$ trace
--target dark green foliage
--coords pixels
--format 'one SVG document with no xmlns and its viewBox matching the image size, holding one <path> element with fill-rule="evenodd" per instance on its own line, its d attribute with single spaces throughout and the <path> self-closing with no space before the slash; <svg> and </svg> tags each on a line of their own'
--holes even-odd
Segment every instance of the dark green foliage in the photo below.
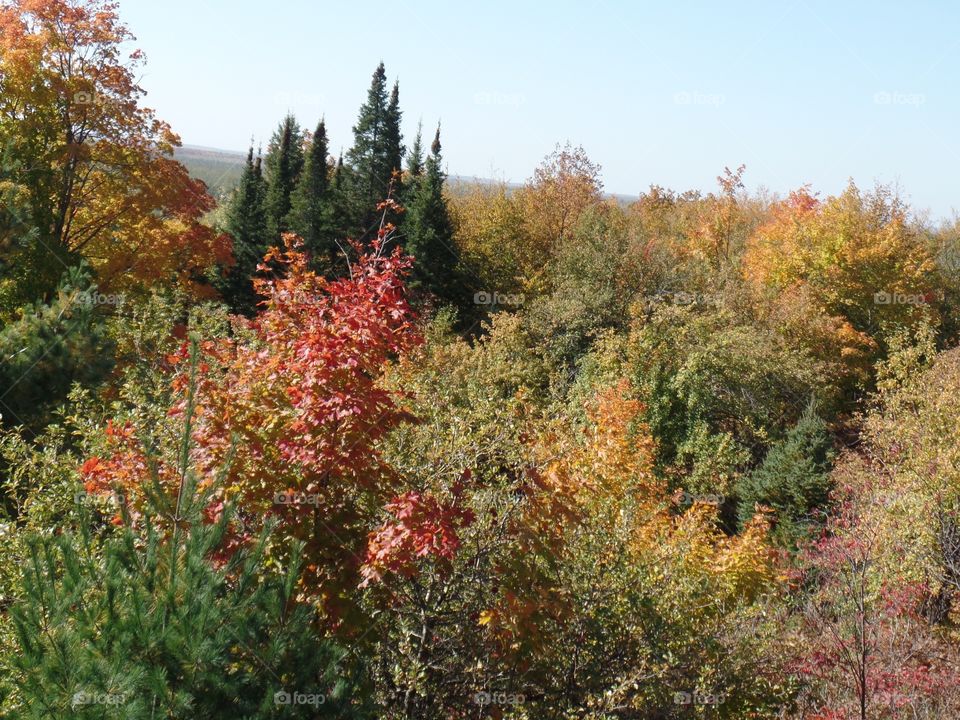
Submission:
<svg viewBox="0 0 960 720">
<path fill-rule="evenodd" d="M 396 81 L 392 89 L 386 113 L 385 132 L 385 146 L 387 165 L 392 175 L 402 169 L 405 149 L 402 143 L 402 134 L 401 130 L 402 112 L 399 106 L 399 85 Z M 394 194 L 400 195 L 400 187 L 394 186 Z"/>
<path fill-rule="evenodd" d="M 328 143 L 325 124 L 321 119 L 313 135 L 299 181 L 291 199 L 291 209 L 288 219 L 290 229 L 302 237 L 306 248 L 322 268 L 331 268 L 335 261 L 337 251 L 335 230 L 333 226 L 333 214 L 328 159 Z"/>
<path fill-rule="evenodd" d="M 353 128 L 354 144 L 347 154 L 350 184 L 349 196 L 354 228 L 352 233 L 365 240 L 375 235 L 379 214 L 376 209 L 377 204 L 386 198 L 393 188 L 391 182 L 394 171 L 400 169 L 403 153 L 400 130 L 401 112 L 399 108 L 398 89 L 396 84 L 388 102 L 385 67 L 382 61 L 374 72 L 366 103 L 360 108 L 357 123 Z"/>
<path fill-rule="evenodd" d="M 148 454 L 149 480 L 145 478 L 146 506 L 135 525 L 124 508 L 125 524 L 96 550 L 90 522 L 82 525 L 79 532 L 36 536 L 28 541 L 29 559 L 24 570 L 22 594 L 12 611 L 18 648 L 15 683 L 21 704 L 17 717 L 47 720 L 188 718 L 235 719 L 360 717 L 355 669 L 343 649 L 315 635 L 310 607 L 295 602 L 297 564 L 280 574 L 262 567 L 269 527 L 256 543 L 232 553 L 229 544 L 233 514 L 228 507 L 215 522 L 206 520 L 210 501 L 188 461 L 192 401 L 187 408 L 178 462 L 179 490 L 161 487 L 157 468 L 161 458 Z M 277 704 L 277 692 L 322 696 L 313 703 Z"/>
<path fill-rule="evenodd" d="M 45 297 L 54 290 L 64 269 L 79 261 L 56 241 L 44 235 L 35 213 L 28 188 L 20 183 L 22 163 L 13 156 L 12 149 L 9 145 L 0 161 L 0 321 L 12 319 L 21 307 Z"/>
<path fill-rule="evenodd" d="M 224 299 L 234 311 L 250 314 L 255 309 L 256 297 L 251 284 L 251 279 L 268 246 L 267 217 L 265 205 L 267 188 L 261 170 L 261 157 L 254 158 L 251 146 L 239 185 L 232 198 L 227 213 L 227 231 L 232 236 L 234 263 L 231 267 L 221 269 L 218 287 Z"/>
<path fill-rule="evenodd" d="M 766 505 L 775 511 L 776 528 L 773 536 L 784 544 L 793 545 L 815 523 L 813 512 L 819 508 L 824 508 L 830 489 L 829 474 L 833 457 L 831 438 L 826 424 L 811 404 L 782 440 L 772 446 L 763 462 L 755 471 L 741 479 L 736 488 L 739 502 L 739 517 L 742 525 L 753 516 L 756 504 Z"/>
<path fill-rule="evenodd" d="M 303 138 L 302 132 L 295 118 L 288 114 L 274 133 L 269 144 L 265 162 L 265 173 L 267 185 L 266 203 L 267 219 L 267 230 L 271 243 L 278 242 L 281 233 L 289 231 L 288 217 L 291 209 L 291 198 L 304 165 Z"/>
<path fill-rule="evenodd" d="M 416 259 L 411 287 L 430 292 L 443 302 L 456 305 L 461 303 L 464 295 L 463 284 L 458 278 L 458 254 L 453 238 L 453 227 L 443 193 L 445 178 L 441 165 L 440 129 L 438 125 L 430 156 L 426 160 L 424 174 L 419 180 L 407 211 L 403 231 L 404 249 Z"/>
<path fill-rule="evenodd" d="M 50 411 L 65 398 L 73 383 L 90 384 L 104 377 L 112 366 L 113 352 L 98 305 L 119 304 L 123 296 L 99 294 L 87 266 L 78 266 L 66 271 L 60 283 L 56 297 L 48 303 L 38 302 L 23 308 L 20 318 L 0 329 L 0 413 L 6 426 L 22 424 L 34 429 L 43 424 Z"/>
</svg>

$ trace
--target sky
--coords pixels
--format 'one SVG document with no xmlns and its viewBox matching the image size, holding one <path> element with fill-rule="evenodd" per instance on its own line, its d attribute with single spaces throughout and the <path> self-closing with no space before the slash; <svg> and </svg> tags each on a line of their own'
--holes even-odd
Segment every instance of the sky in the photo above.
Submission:
<svg viewBox="0 0 960 720">
<path fill-rule="evenodd" d="M 449 173 L 523 182 L 557 143 L 580 144 L 601 167 L 606 191 L 636 196 L 654 184 L 677 190 L 712 190 L 723 168 L 746 164 L 746 188 L 784 193 L 807 184 L 824 196 L 841 192 L 851 178 L 865 189 L 878 182 L 896 185 L 916 210 L 944 219 L 960 208 L 960 2 L 763 1 L 759 2 L 530 1 L 459 3 L 432 0 L 329 2 L 305 0 L 120 0 L 120 13 L 148 57 L 140 82 L 148 92 L 146 102 L 189 144 L 236 150 L 265 141 L 288 109 L 310 129 L 324 115 L 334 154 L 351 146 L 351 129 L 378 62 L 384 61 L 390 82 L 399 79 L 405 141 L 410 145 L 420 119 L 428 136 L 440 121 L 445 164 Z"/>
</svg>

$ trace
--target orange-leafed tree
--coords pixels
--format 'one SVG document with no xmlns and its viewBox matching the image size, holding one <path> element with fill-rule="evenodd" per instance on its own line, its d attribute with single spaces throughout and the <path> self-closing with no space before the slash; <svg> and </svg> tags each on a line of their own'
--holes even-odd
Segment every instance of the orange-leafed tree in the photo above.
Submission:
<svg viewBox="0 0 960 720">
<path fill-rule="evenodd" d="M 25 199 L 17 220 L 36 231 L 37 273 L 59 278 L 65 264 L 82 257 L 88 259 L 100 276 L 102 286 L 129 286 L 162 278 L 189 283 L 216 259 L 227 259 L 230 245 L 198 220 L 215 205 L 202 182 L 191 179 L 184 167 L 172 158 L 180 139 L 141 102 L 145 93 L 135 76 L 144 59 L 140 51 L 125 52 L 124 46 L 134 38 L 117 16 L 117 4 L 103 0 L 13 0 L 0 8 L 0 144 L 17 162 L 5 168 L 5 180 L 19 186 Z"/>
</svg>

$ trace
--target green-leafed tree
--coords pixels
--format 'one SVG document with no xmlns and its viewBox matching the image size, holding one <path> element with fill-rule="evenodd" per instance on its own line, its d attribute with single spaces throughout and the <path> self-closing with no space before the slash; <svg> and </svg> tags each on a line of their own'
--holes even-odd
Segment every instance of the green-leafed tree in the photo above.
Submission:
<svg viewBox="0 0 960 720">
<path fill-rule="evenodd" d="M 268 245 L 266 202 L 266 187 L 261 168 L 261 159 L 258 155 L 255 159 L 251 145 L 238 187 L 230 201 L 227 213 L 227 230 L 233 240 L 233 265 L 221 269 L 218 286 L 223 297 L 233 310 L 249 314 L 255 310 L 256 298 L 252 288 L 251 279 L 256 271 L 257 264 L 264 254 Z"/>
<path fill-rule="evenodd" d="M 830 490 L 829 475 L 833 458 L 832 441 L 826 424 L 811 404 L 784 438 L 771 447 L 762 463 L 756 470 L 742 478 L 736 488 L 739 504 L 740 524 L 746 524 L 754 515 L 757 504 L 773 509 L 776 526 L 773 535 L 785 545 L 795 544 L 816 522 L 815 511 L 824 509 Z"/>
<path fill-rule="evenodd" d="M 331 267 L 335 260 L 336 250 L 331 201 L 330 170 L 328 166 L 328 142 L 324 120 L 321 119 L 314 132 L 306 156 L 303 171 L 291 199 L 291 209 L 288 219 L 289 228 L 304 239 L 306 249 L 311 253 L 317 263 L 323 267 Z"/>
<path fill-rule="evenodd" d="M 458 281 L 458 254 L 453 238 L 453 227 L 443 193 L 445 177 L 441 162 L 440 128 L 438 124 L 430 155 L 426 158 L 423 176 L 416 184 L 416 190 L 411 200 L 404 226 L 405 248 L 415 259 L 412 287 L 428 291 L 444 302 L 458 305 L 463 294 L 462 283 Z"/>
<path fill-rule="evenodd" d="M 265 160 L 265 177 L 267 184 L 266 202 L 268 234 L 272 242 L 278 241 L 281 233 L 290 230 L 288 219 L 291 208 L 291 198 L 304 166 L 303 134 L 293 114 L 287 114 L 271 138 Z"/>
</svg>

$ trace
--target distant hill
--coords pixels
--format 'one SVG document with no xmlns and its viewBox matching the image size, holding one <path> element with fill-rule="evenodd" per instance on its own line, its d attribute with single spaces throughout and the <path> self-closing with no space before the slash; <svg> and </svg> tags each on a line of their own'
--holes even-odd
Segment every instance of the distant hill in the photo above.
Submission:
<svg viewBox="0 0 960 720">
<path fill-rule="evenodd" d="M 213 195 L 219 199 L 225 197 L 234 189 L 239 181 L 246 158 L 246 153 L 237 151 L 212 148 L 201 146 L 186 145 L 176 149 L 174 154 L 176 159 L 185 165 L 192 176 L 205 182 Z M 450 188 L 455 192 L 473 185 L 486 185 L 497 184 L 501 181 L 471 176 L 449 175 Z M 612 193 L 607 193 L 607 197 L 614 198 L 625 205 L 637 200 L 637 196 Z M 521 183 L 507 183 L 508 189 L 520 188 Z"/>
<path fill-rule="evenodd" d="M 175 150 L 174 157 L 185 166 L 193 177 L 206 183 L 213 195 L 218 198 L 225 197 L 238 184 L 246 158 L 246 153 L 198 146 L 186 145 Z"/>
</svg>

